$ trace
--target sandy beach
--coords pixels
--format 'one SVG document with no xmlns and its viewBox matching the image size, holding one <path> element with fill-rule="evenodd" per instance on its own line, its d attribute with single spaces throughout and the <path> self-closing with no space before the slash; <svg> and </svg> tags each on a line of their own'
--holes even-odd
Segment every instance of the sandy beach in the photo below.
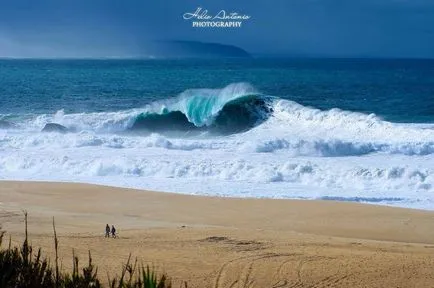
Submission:
<svg viewBox="0 0 434 288">
<path fill-rule="evenodd" d="M 140 262 L 148 264 L 168 273 L 177 288 L 184 281 L 188 281 L 188 287 L 434 287 L 434 212 L 342 202 L 219 198 L 183 195 L 81 184 L 33 182 L 11 182 L 1 181 L 0 186 L 0 223 L 16 244 L 23 238 L 23 210 L 28 211 L 30 239 L 33 245 L 42 247 L 49 257 L 53 255 L 52 220 L 54 216 L 60 243 L 60 254 L 63 268 L 68 269 L 71 265 L 71 257 L 73 248 L 85 265 L 89 249 L 103 279 L 107 273 L 114 276 L 128 259 L 129 253 Z M 106 223 L 116 225 L 119 235 L 118 239 L 106 239 L 103 234 Z"/>
</svg>

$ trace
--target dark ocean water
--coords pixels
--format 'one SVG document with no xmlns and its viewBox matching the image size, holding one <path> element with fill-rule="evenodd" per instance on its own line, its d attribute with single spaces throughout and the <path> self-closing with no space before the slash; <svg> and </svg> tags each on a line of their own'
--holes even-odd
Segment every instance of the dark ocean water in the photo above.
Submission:
<svg viewBox="0 0 434 288">
<path fill-rule="evenodd" d="M 339 108 L 345 110 L 372 113 L 388 121 L 411 123 L 434 123 L 434 60 L 390 60 L 358 59 L 255 59 L 199 60 L 187 60 L 0 60 L 0 113 L 2 118 L 13 118 L 25 114 L 54 113 L 62 108 L 67 113 L 116 111 L 141 107 L 154 101 L 174 97 L 188 88 L 221 88 L 233 82 L 248 82 L 262 93 L 295 101 L 305 106 L 311 106 L 321 109 Z"/>
</svg>

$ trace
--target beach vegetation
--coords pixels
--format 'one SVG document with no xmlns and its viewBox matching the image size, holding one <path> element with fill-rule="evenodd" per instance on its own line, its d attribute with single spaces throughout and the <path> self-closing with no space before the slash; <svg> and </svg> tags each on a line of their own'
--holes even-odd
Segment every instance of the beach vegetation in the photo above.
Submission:
<svg viewBox="0 0 434 288">
<path fill-rule="evenodd" d="M 98 275 L 98 268 L 93 264 L 91 254 L 89 251 L 88 263 L 84 268 L 80 269 L 78 257 L 73 252 L 73 266 L 70 272 L 61 271 L 58 261 L 59 257 L 58 252 L 58 239 L 53 219 L 55 257 L 53 266 L 46 257 L 43 257 L 41 249 L 36 250 L 28 243 L 27 214 L 25 212 L 25 237 L 21 247 L 12 247 L 11 237 L 6 248 L 3 244 L 5 233 L 0 227 L 0 288 L 98 288 L 102 287 L 115 288 L 168 288 L 172 287 L 169 277 L 164 273 L 160 275 L 148 266 L 138 265 L 137 260 L 132 264 L 130 253 L 127 263 L 123 267 L 119 277 L 112 278 L 108 276 L 108 285 L 103 285 Z"/>
</svg>

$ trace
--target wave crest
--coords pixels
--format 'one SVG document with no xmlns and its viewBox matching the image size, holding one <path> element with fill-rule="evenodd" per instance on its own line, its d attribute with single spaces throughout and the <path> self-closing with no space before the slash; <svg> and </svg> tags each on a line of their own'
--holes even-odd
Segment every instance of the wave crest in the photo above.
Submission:
<svg viewBox="0 0 434 288">
<path fill-rule="evenodd" d="M 231 134 L 245 131 L 263 122 L 269 116 L 270 108 L 269 102 L 267 97 L 259 93 L 250 85 L 246 83 L 233 83 L 222 89 L 188 89 L 176 97 L 154 102 L 145 106 L 144 108 L 113 112 L 66 114 L 61 110 L 54 115 L 39 115 L 31 126 L 42 127 L 49 122 L 59 123 L 75 131 L 89 130 L 97 132 L 115 132 L 146 130 L 150 132 L 181 131 L 208 131 L 226 134 Z"/>
</svg>

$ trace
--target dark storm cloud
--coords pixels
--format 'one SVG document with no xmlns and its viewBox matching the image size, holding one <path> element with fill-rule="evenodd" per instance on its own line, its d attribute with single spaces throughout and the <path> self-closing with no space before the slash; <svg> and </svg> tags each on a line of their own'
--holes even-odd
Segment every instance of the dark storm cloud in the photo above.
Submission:
<svg viewBox="0 0 434 288">
<path fill-rule="evenodd" d="M 154 40 L 189 40 L 215 42 L 237 45 L 252 53 L 311 56 L 412 57 L 434 57 L 434 1 L 430 0 L 277 0 L 272 1 L 186 0 L 85 0 L 1 0 L 0 5 L 0 56 L 132 56 L 146 54 L 146 47 Z M 190 22 L 181 18 L 185 12 L 192 12 L 198 7 L 202 7 L 214 14 L 223 9 L 250 15 L 252 18 L 244 23 L 241 29 L 192 28 Z"/>
</svg>

